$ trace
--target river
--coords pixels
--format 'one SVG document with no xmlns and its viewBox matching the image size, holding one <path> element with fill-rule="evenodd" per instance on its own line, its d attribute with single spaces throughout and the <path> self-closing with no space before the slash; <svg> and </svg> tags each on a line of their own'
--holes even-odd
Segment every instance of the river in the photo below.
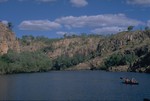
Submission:
<svg viewBox="0 0 150 101">
<path fill-rule="evenodd" d="M 27 73 L 23 74 L 1 75 L 0 78 L 0 100 L 38 100 L 63 101 L 74 101 L 78 100 L 87 101 L 143 101 L 144 97 L 150 99 L 150 74 L 141 73 L 121 72 L 116 72 L 94 71 L 50 71 L 52 72 L 40 73 Z M 139 82 L 139 85 L 130 85 L 122 84 L 120 78 L 121 77 L 132 77 L 136 78 Z"/>
</svg>

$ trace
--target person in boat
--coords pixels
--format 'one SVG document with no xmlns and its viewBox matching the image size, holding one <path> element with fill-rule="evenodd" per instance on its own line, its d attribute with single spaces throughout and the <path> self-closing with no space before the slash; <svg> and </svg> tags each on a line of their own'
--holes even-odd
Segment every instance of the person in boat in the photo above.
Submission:
<svg viewBox="0 0 150 101">
<path fill-rule="evenodd" d="M 134 77 L 133 79 L 132 77 L 131 82 L 132 83 L 137 83 L 137 82 Z"/>
<path fill-rule="evenodd" d="M 125 83 L 129 83 L 131 81 L 127 78 L 125 78 Z"/>
</svg>

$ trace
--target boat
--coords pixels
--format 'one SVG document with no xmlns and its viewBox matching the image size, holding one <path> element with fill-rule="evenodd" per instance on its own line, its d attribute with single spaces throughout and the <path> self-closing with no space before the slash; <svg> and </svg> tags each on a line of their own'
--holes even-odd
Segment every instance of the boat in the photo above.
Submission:
<svg viewBox="0 0 150 101">
<path fill-rule="evenodd" d="M 124 84 L 135 85 L 139 85 L 139 83 L 137 82 L 121 82 Z"/>
<path fill-rule="evenodd" d="M 124 80 L 123 81 L 122 83 L 125 84 L 134 85 L 138 85 L 140 83 L 136 82 L 138 81 L 133 78 L 131 80 L 127 78 L 123 78 L 121 77 L 119 78 Z"/>
</svg>

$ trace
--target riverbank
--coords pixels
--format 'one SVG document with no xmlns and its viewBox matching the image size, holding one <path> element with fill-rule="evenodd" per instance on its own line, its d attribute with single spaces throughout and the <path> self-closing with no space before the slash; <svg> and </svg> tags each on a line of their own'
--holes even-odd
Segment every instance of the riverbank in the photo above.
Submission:
<svg viewBox="0 0 150 101">
<path fill-rule="evenodd" d="M 87 64 L 83 63 L 82 65 L 82 63 L 80 64 L 79 65 L 68 68 L 67 68 L 64 70 L 71 71 L 86 70 L 102 70 L 112 72 L 131 72 L 146 73 L 150 73 L 150 67 L 145 68 L 141 68 L 135 70 L 137 71 L 132 71 L 128 65 L 121 66 L 117 66 L 109 67 L 108 69 L 104 68 L 97 68 L 99 67 L 95 68 L 91 67 Z"/>
<path fill-rule="evenodd" d="M 113 72 L 117 72 L 115 73 L 120 72 L 128 72 L 141 73 L 148 73 L 149 75 L 150 72 L 149 72 L 144 71 L 144 68 L 143 70 L 133 71 L 129 71 L 127 67 L 125 66 L 122 66 L 118 67 L 113 67 L 107 70 L 101 69 L 94 69 L 88 68 L 84 69 L 80 68 L 76 69 L 78 68 L 74 69 L 76 68 L 69 68 L 62 70 L 49 70 L 45 71 L 47 70 L 43 71 L 37 71 L 23 72 L 18 72 L 4 73 L 0 73 L 0 75 L 4 75 L 15 74 L 22 74 L 35 73 L 44 73 L 56 71 L 100 71 Z"/>
</svg>

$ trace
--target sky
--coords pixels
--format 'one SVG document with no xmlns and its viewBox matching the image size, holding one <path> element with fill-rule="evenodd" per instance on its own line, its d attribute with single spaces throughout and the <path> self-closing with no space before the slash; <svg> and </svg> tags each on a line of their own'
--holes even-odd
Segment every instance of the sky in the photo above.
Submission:
<svg viewBox="0 0 150 101">
<path fill-rule="evenodd" d="M 71 35 L 74 34 L 79 34 L 83 33 L 92 34 L 114 34 L 118 32 L 127 30 L 128 25 L 129 26 L 134 26 L 135 29 L 144 29 L 145 25 L 150 27 L 150 0 L 0 0 L 0 21 L 6 24 L 6 23 L 11 22 L 13 26 L 13 30 L 16 34 L 17 37 L 21 37 L 24 35 L 43 36 L 51 38 L 57 38 L 61 37 L 65 34 Z"/>
</svg>

